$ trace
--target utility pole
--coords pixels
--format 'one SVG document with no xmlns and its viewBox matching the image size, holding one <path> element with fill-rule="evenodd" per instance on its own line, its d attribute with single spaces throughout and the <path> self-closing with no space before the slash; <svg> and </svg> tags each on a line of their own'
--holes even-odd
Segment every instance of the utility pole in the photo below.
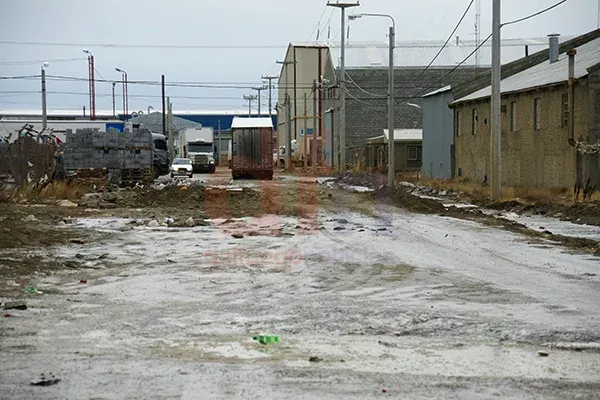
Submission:
<svg viewBox="0 0 600 400">
<path fill-rule="evenodd" d="M 258 100 L 258 115 L 260 118 L 261 114 L 261 91 L 266 89 L 265 85 L 261 87 L 253 87 L 252 89 L 257 91 L 258 93 L 257 102 Z"/>
<path fill-rule="evenodd" d="M 221 133 L 221 122 L 222 121 L 218 120 L 218 162 L 219 166 L 222 166 L 221 159 L 222 149 L 221 144 L 222 146 Z"/>
<path fill-rule="evenodd" d="M 113 113 L 113 117 L 116 117 L 116 111 L 115 94 L 115 90 L 116 82 L 112 82 L 112 103 Z"/>
<path fill-rule="evenodd" d="M 395 143 L 394 110 L 394 58 L 395 36 L 395 22 L 389 29 L 389 91 L 388 123 L 389 152 L 388 175 L 388 186 L 393 190 L 395 183 Z"/>
<path fill-rule="evenodd" d="M 290 95 L 286 94 L 286 120 L 288 121 L 287 126 L 286 148 L 285 149 L 285 169 L 289 172 L 291 169 L 291 155 L 292 151 L 291 140 L 292 131 L 291 120 L 291 103 L 289 100 L 289 96 Z"/>
<path fill-rule="evenodd" d="M 166 133 L 166 114 L 165 93 L 165 76 L 163 73 L 161 76 L 162 102 L 162 134 L 165 135 Z"/>
<path fill-rule="evenodd" d="M 312 171 L 313 175 L 317 176 L 317 123 L 318 125 L 317 116 L 317 81 L 313 79 L 313 125 L 312 146 L 311 150 L 312 156 Z"/>
<path fill-rule="evenodd" d="M 83 49 L 84 53 L 88 54 L 88 62 L 89 76 L 88 80 L 89 86 L 89 92 L 90 114 L 90 120 L 95 120 L 95 78 L 94 73 L 95 69 L 94 64 L 94 56 L 89 50 Z"/>
<path fill-rule="evenodd" d="M 128 103 L 127 82 L 127 72 L 119 68 L 115 68 L 116 71 L 121 73 L 122 75 L 123 91 L 123 111 L 124 115 L 128 115 Z"/>
<path fill-rule="evenodd" d="M 45 68 L 49 66 L 49 62 L 46 62 L 42 65 L 41 70 L 41 81 L 42 103 L 42 132 L 46 131 L 47 125 L 47 114 L 46 91 L 46 81 Z"/>
<path fill-rule="evenodd" d="M 285 168 L 289 170 L 290 166 L 289 160 L 291 159 L 291 144 L 292 130 L 291 123 L 292 125 L 291 114 L 289 111 L 291 107 L 290 97 L 288 93 L 289 88 L 288 71 L 287 66 L 293 64 L 297 63 L 294 61 L 277 61 L 276 63 L 285 66 L 285 104 L 287 112 L 286 113 L 286 126 L 285 149 Z"/>
<path fill-rule="evenodd" d="M 167 98 L 168 106 L 168 143 L 170 160 L 172 161 L 174 158 L 174 141 L 172 127 L 172 103 L 170 102 L 170 98 Z"/>
<path fill-rule="evenodd" d="M 476 7 L 475 30 L 475 45 L 476 49 L 475 56 L 475 64 L 477 70 L 480 66 L 480 51 L 479 46 L 481 42 L 481 0 L 476 0 Z"/>
<path fill-rule="evenodd" d="M 304 106 L 304 138 L 303 142 L 304 152 L 303 150 L 304 156 L 304 160 L 303 167 L 304 165 L 304 170 L 306 170 L 308 166 L 308 133 L 307 128 L 308 130 L 307 113 L 307 98 L 306 93 L 303 94 Z M 314 136 L 314 131 L 313 134 Z"/>
<path fill-rule="evenodd" d="M 244 100 L 245 100 L 249 102 L 248 111 L 249 109 L 249 117 L 251 117 L 252 105 L 252 101 L 256 99 L 258 97 L 255 95 L 245 95 L 243 96 Z"/>
<path fill-rule="evenodd" d="M 277 76 L 262 76 L 261 78 L 265 80 L 268 80 L 269 84 L 268 83 L 269 97 L 269 117 L 273 116 L 272 115 L 272 80 L 280 78 Z"/>
<path fill-rule="evenodd" d="M 502 194 L 501 181 L 501 122 L 500 118 L 501 114 L 501 0 L 493 0 L 492 55 L 492 79 L 491 102 L 491 128 L 490 181 L 490 194 L 491 200 L 499 200 Z"/>
<path fill-rule="evenodd" d="M 345 115 L 346 111 L 345 96 L 346 87 L 345 82 L 346 80 L 345 73 L 345 12 L 346 8 L 355 7 L 361 5 L 358 1 L 354 3 L 343 3 L 335 2 L 337 3 L 328 2 L 327 6 L 340 8 L 341 12 L 341 45 L 340 80 L 340 114 L 339 153 L 340 157 L 339 168 L 339 174 L 342 175 L 345 173 L 346 165 L 345 131 L 346 127 L 346 120 Z"/>
</svg>

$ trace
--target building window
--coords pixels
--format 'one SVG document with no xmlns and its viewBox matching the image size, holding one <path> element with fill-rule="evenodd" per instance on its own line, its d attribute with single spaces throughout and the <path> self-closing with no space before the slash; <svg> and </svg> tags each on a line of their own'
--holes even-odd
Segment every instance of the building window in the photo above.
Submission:
<svg viewBox="0 0 600 400">
<path fill-rule="evenodd" d="M 561 122 L 562 120 L 561 126 L 563 127 L 567 127 L 569 123 L 569 101 L 568 94 L 563 94 L 562 97 L 562 111 Z"/>
<path fill-rule="evenodd" d="M 477 109 L 472 109 L 472 134 L 475 135 L 477 134 L 477 124 L 478 118 L 477 113 Z"/>
<path fill-rule="evenodd" d="M 456 111 L 455 126 L 455 128 L 456 136 L 460 136 L 460 119 L 461 115 L 460 111 Z"/>
<path fill-rule="evenodd" d="M 516 132 L 517 128 L 517 104 L 515 101 L 511 102 L 510 111 L 510 131 L 512 132 Z"/>
<path fill-rule="evenodd" d="M 534 130 L 538 131 L 541 130 L 541 116 L 542 118 L 541 111 L 541 98 L 535 98 L 534 101 Z"/>
<path fill-rule="evenodd" d="M 410 146 L 407 148 L 408 152 L 408 159 L 407 166 L 410 168 L 420 168 L 422 165 L 422 147 L 420 146 Z"/>
</svg>

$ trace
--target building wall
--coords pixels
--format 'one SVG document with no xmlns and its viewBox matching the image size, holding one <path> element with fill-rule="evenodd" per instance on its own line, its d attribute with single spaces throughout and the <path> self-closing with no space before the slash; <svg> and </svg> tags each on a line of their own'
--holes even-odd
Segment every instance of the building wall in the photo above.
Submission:
<svg viewBox="0 0 600 400">
<path fill-rule="evenodd" d="M 589 69 L 588 84 L 589 91 L 588 98 L 589 128 L 589 137 L 587 138 L 588 142 L 592 144 L 596 143 L 600 144 L 600 63 Z M 590 154 L 587 158 L 587 166 L 586 170 L 587 176 L 583 176 L 585 180 L 584 185 L 587 181 L 587 177 L 591 177 L 590 185 L 595 185 L 598 191 L 600 187 L 600 154 Z"/>
<path fill-rule="evenodd" d="M 454 99 L 451 91 L 447 91 L 423 98 L 423 159 L 422 172 L 424 176 L 437 179 L 448 179 L 452 177 L 451 153 L 454 142 L 454 119 L 453 112 L 448 106 Z"/>
<path fill-rule="evenodd" d="M 304 94 L 307 99 L 306 113 L 307 117 L 307 127 L 311 132 L 313 128 L 313 104 L 312 91 L 313 79 L 319 82 L 321 75 L 324 75 L 327 49 L 316 47 L 297 47 L 290 46 L 286 54 L 285 61 L 297 63 L 287 65 L 287 91 L 286 87 L 286 66 L 282 65 L 278 84 L 279 88 L 277 96 L 280 107 L 285 104 L 285 97 L 286 91 L 290 98 L 291 108 L 292 139 L 298 140 L 298 149 L 301 154 L 305 153 L 303 132 L 304 128 Z M 280 108 L 279 115 L 279 146 L 284 146 L 288 127 L 287 116 L 285 108 Z M 320 121 L 318 109 L 317 112 L 317 127 Z M 308 143 L 306 151 L 310 150 L 310 143 Z M 322 60 L 319 67 L 319 53 Z M 317 109 L 320 103 L 317 100 Z M 320 96 L 318 91 L 316 96 Z"/>
<path fill-rule="evenodd" d="M 502 96 L 502 104 L 505 108 L 502 113 L 501 156 L 502 183 L 509 186 L 526 187 L 572 187 L 576 180 L 575 152 L 568 142 L 569 134 L 567 126 L 562 126 L 562 106 L 563 94 L 567 94 L 567 85 L 560 85 L 549 88 Z M 455 134 L 456 168 L 456 176 L 476 181 L 482 181 L 489 173 L 490 135 L 490 106 L 489 99 L 477 102 L 462 103 L 455 108 L 454 114 L 457 125 Z M 575 92 L 575 134 L 588 132 L 588 93 L 587 82 L 577 82 Z M 534 101 L 537 97 L 541 99 L 541 130 L 534 130 Z M 516 131 L 511 131 L 510 122 L 512 101 L 517 103 Z M 472 111 L 477 109 L 476 134 L 472 132 Z"/>
<path fill-rule="evenodd" d="M 364 149 L 365 160 L 364 164 L 367 170 L 372 171 L 383 170 L 387 171 L 388 149 L 387 143 L 379 142 L 366 144 L 364 147 L 354 147 L 354 151 L 358 152 L 358 149 Z M 409 154 L 409 147 L 422 148 L 422 141 L 396 141 L 394 146 L 395 162 L 395 172 L 418 171 L 422 167 L 413 165 L 409 166 L 409 162 L 408 158 Z"/>
<path fill-rule="evenodd" d="M 388 68 L 366 68 L 364 69 L 350 69 L 346 71 L 352 80 L 347 79 L 346 112 L 346 146 L 360 146 L 366 139 L 378 136 L 382 130 L 388 128 L 388 103 L 387 99 L 388 83 Z M 473 77 L 483 69 L 460 68 L 442 80 L 451 68 L 432 68 L 419 77 L 424 68 L 395 68 L 395 74 L 396 99 L 394 112 L 396 129 L 407 129 L 422 128 L 423 118 L 421 109 L 407 105 L 407 101 L 421 106 L 423 94 Z M 335 114 L 339 116 L 339 88 L 335 93 L 333 98 L 326 99 L 327 108 L 333 109 Z M 339 120 L 334 125 L 334 136 L 337 142 L 339 135 Z"/>
</svg>

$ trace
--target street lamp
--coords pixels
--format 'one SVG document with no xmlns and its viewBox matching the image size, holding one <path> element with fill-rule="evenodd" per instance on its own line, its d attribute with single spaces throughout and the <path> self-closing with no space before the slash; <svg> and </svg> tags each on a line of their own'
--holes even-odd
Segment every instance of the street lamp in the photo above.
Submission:
<svg viewBox="0 0 600 400">
<path fill-rule="evenodd" d="M 126 115 L 128 114 L 128 100 L 127 95 L 128 97 L 127 90 L 127 72 L 121 69 L 117 68 L 115 68 L 116 71 L 121 73 L 122 75 L 123 91 L 123 114 Z"/>
<path fill-rule="evenodd" d="M 88 55 L 88 75 L 89 93 L 90 115 L 90 120 L 95 120 L 95 79 L 94 75 L 95 71 L 94 64 L 94 56 L 90 51 L 86 49 L 81 50 Z"/>
<path fill-rule="evenodd" d="M 45 70 L 49 65 L 49 63 L 45 61 L 41 67 L 41 80 L 42 102 L 42 132 L 46 131 L 47 125 L 47 114 L 46 93 L 46 89 Z"/>
<path fill-rule="evenodd" d="M 389 76 L 388 109 L 388 134 L 389 138 L 388 143 L 388 185 L 390 188 L 394 188 L 395 177 L 394 130 L 394 58 L 395 36 L 395 21 L 392 15 L 375 13 L 362 13 L 348 16 L 350 20 L 355 20 L 364 17 L 380 17 L 389 18 L 393 24 L 389 28 Z"/>
<path fill-rule="evenodd" d="M 150 114 L 150 111 L 151 109 L 154 110 L 154 107 L 152 106 L 148 106 L 147 110 L 147 114 Z"/>
</svg>

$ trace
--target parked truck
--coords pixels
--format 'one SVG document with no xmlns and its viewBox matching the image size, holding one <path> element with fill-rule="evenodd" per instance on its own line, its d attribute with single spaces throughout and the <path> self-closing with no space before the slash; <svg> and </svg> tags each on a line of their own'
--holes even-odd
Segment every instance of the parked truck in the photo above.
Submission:
<svg viewBox="0 0 600 400">
<path fill-rule="evenodd" d="M 234 117 L 231 128 L 232 132 L 232 175 L 233 179 L 242 179 L 246 178 L 271 180 L 273 176 L 273 127 L 271 118 L 248 118 Z"/>
<path fill-rule="evenodd" d="M 215 173 L 214 144 L 214 133 L 212 128 L 186 128 L 179 132 L 179 140 L 182 140 L 184 144 L 184 157 L 189 158 L 192 162 L 194 172 L 206 172 Z"/>
</svg>

